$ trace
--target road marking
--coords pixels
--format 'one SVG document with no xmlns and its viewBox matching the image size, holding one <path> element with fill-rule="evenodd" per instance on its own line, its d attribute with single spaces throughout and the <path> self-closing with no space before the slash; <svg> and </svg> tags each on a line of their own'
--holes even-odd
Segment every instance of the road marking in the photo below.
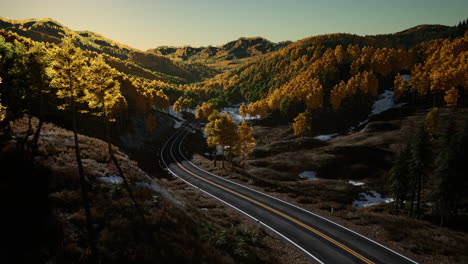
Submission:
<svg viewBox="0 0 468 264">
<path fill-rule="evenodd" d="M 175 158 L 172 150 L 174 145 L 175 141 L 171 144 L 170 151 L 171 156 L 179 167 L 188 173 L 199 179 L 219 188 L 251 202 L 260 206 L 285 218 L 301 226 L 332 243 L 365 262 L 369 264 L 376 264 L 358 253 L 339 242 L 317 230 L 305 224 L 300 221 L 285 214 L 271 207 L 239 193 L 204 178 L 188 170 L 180 163 Z"/>
<path fill-rule="evenodd" d="M 199 167 L 194 164 L 189 160 L 187 158 L 183 153 L 180 153 L 185 160 L 195 168 L 206 173 L 211 175 L 219 179 L 236 185 L 263 195 L 281 202 L 296 208 L 309 214 L 322 219 L 337 226 L 346 230 L 367 240 L 368 241 L 373 243 L 413 263 L 418 264 L 419 263 L 379 243 L 359 233 L 340 224 L 326 218 L 322 216 L 309 211 L 301 207 L 286 201 L 270 195 L 266 193 L 256 190 L 233 181 L 221 177 L 205 170 Z M 192 128 L 200 122 L 199 120 L 195 125 L 191 126 Z"/>
</svg>

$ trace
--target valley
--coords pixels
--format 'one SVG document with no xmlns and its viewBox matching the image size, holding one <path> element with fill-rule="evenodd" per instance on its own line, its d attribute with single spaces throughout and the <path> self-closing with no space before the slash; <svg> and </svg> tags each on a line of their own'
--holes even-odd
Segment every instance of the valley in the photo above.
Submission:
<svg viewBox="0 0 468 264">
<path fill-rule="evenodd" d="M 468 259 L 468 182 L 465 176 L 468 142 L 468 25 L 466 20 L 452 26 L 433 24 L 419 25 L 391 34 L 363 35 L 340 33 L 317 35 L 293 41 L 274 42 L 262 37 L 243 37 L 215 46 L 155 46 L 145 51 L 130 47 L 91 31 L 74 30 L 50 18 L 18 20 L 0 18 L 0 164 L 3 169 L 0 185 L 8 246 L 4 255 L 8 263 L 466 263 Z"/>
</svg>

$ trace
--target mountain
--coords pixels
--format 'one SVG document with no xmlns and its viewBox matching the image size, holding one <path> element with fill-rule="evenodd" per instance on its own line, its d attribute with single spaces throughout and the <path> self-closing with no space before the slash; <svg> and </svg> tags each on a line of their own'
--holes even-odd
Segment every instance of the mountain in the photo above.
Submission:
<svg viewBox="0 0 468 264">
<path fill-rule="evenodd" d="M 153 53 L 144 52 L 139 50 L 106 38 L 99 34 L 88 31 L 75 31 L 49 18 L 39 19 L 15 20 L 11 20 L 0 18 L 0 30 L 11 31 L 21 36 L 29 38 L 36 41 L 59 44 L 65 36 L 73 37 L 75 45 L 85 50 L 106 54 L 110 56 L 137 66 L 151 71 L 157 75 L 168 75 L 178 78 L 178 82 L 184 83 L 200 81 L 200 80 L 214 76 L 219 72 L 202 65 L 183 65 L 172 61 L 166 57 L 157 55 Z M 138 75 L 140 77 L 147 78 L 148 74 L 144 74 L 144 76 Z M 172 79 L 170 77 L 162 79 Z"/>
<path fill-rule="evenodd" d="M 254 37 L 250 38 L 242 37 L 241 38 L 216 47 L 211 46 L 205 47 L 193 47 L 189 46 L 181 47 L 173 47 L 163 46 L 153 49 L 147 51 L 170 58 L 175 61 L 179 61 L 187 63 L 197 63 L 204 64 L 219 70 L 231 69 L 247 62 L 251 61 L 261 55 L 269 53 L 280 49 L 290 44 L 292 42 L 288 41 L 278 43 L 274 43 L 262 37 Z"/>
</svg>

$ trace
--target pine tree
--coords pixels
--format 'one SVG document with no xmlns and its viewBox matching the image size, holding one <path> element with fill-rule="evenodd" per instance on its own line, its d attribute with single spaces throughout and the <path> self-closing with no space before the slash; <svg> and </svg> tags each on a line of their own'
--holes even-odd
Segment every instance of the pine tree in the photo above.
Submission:
<svg viewBox="0 0 468 264">
<path fill-rule="evenodd" d="M 436 187 L 433 195 L 440 215 L 440 226 L 445 225 L 449 218 L 454 214 L 454 210 L 456 206 L 457 186 L 460 184 L 457 179 L 458 169 L 456 165 L 457 158 L 456 147 L 457 142 L 454 137 L 455 131 L 453 121 L 450 121 L 445 130 L 442 136 L 439 154 L 435 161 L 436 168 L 435 173 L 435 183 Z"/>
<path fill-rule="evenodd" d="M 398 207 L 402 208 L 405 200 L 408 198 L 410 178 L 409 179 L 410 171 L 411 145 L 409 143 L 398 153 L 398 155 L 393 166 L 389 172 L 389 182 L 393 193 L 395 198 L 395 214 L 398 215 Z"/>
<path fill-rule="evenodd" d="M 413 179 L 413 191 L 412 200 L 416 199 L 416 213 L 419 218 L 421 211 L 420 209 L 421 205 L 421 195 L 424 184 L 426 180 L 426 174 L 432 162 L 432 154 L 431 145 L 427 134 L 423 127 L 421 127 L 415 137 L 412 143 L 411 152 L 411 174 L 414 178 Z M 411 209 L 410 214 L 413 213 Z M 413 204 L 411 204 L 412 209 Z"/>
<path fill-rule="evenodd" d="M 72 116 L 75 154 L 78 167 L 79 178 L 81 187 L 82 202 L 85 210 L 88 235 L 88 240 L 92 255 L 95 259 L 95 234 L 92 225 L 92 217 L 90 209 L 90 203 L 88 191 L 88 185 L 84 173 L 81 157 L 77 130 L 78 130 L 77 118 L 78 104 L 82 98 L 86 84 L 83 78 L 87 72 L 85 70 L 87 65 L 86 58 L 83 54 L 81 49 L 75 47 L 72 42 L 72 38 L 63 38 L 61 45 L 53 50 L 52 55 L 53 59 L 48 70 L 49 75 L 52 79 L 51 86 L 57 88 L 57 97 L 63 99 L 65 103 L 58 108 L 61 109 L 71 109 Z"/>
</svg>

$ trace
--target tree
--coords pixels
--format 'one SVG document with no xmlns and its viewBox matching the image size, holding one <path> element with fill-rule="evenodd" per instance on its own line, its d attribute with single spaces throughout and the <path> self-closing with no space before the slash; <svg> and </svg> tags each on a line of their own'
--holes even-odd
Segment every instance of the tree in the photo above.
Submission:
<svg viewBox="0 0 468 264">
<path fill-rule="evenodd" d="M 425 118 L 424 127 L 432 142 L 434 140 L 438 132 L 439 128 L 439 115 L 440 113 L 439 108 L 435 107 L 429 112 L 427 114 Z"/>
<path fill-rule="evenodd" d="M 33 138 L 32 143 L 33 148 L 37 148 L 38 141 L 45 117 L 45 106 L 46 102 L 43 98 L 51 91 L 49 86 L 50 80 L 49 76 L 47 74 L 47 68 L 49 64 L 51 59 L 43 43 L 35 42 L 28 52 L 28 61 L 29 77 L 31 90 L 34 96 L 38 96 L 40 100 L 40 106 L 39 123 Z"/>
<path fill-rule="evenodd" d="M 408 85 L 405 79 L 404 80 L 398 72 L 398 74 L 394 80 L 394 94 L 396 98 L 396 99 L 400 99 L 403 94 L 407 91 L 408 87 Z"/>
<path fill-rule="evenodd" d="M 189 107 L 190 105 L 190 101 L 182 97 L 181 97 L 174 103 L 173 108 L 174 112 L 181 114 L 183 110 Z"/>
<path fill-rule="evenodd" d="M 454 136 L 455 133 L 453 121 L 450 121 L 445 130 L 442 136 L 441 149 L 435 161 L 436 168 L 435 173 L 435 183 L 436 187 L 433 195 L 440 214 L 440 226 L 445 225 L 449 217 L 454 215 L 455 213 L 457 202 L 457 187 L 460 183 L 458 179 L 458 173 L 456 164 L 457 158 L 456 147 L 457 141 Z"/>
<path fill-rule="evenodd" d="M 60 46 L 55 48 L 52 52 L 53 59 L 48 70 L 48 74 L 52 78 L 51 85 L 57 89 L 57 97 L 64 100 L 64 104 L 58 107 L 64 109 L 70 108 L 72 115 L 75 154 L 78 167 L 79 178 L 81 187 L 81 193 L 83 205 L 85 210 L 89 245 L 93 256 L 95 256 L 95 236 L 92 224 L 92 218 L 90 208 L 90 203 L 88 193 L 88 188 L 82 164 L 77 131 L 78 129 L 77 118 L 78 104 L 81 100 L 84 92 L 85 83 L 83 78 L 86 73 L 87 59 L 83 54 L 81 49 L 74 46 L 70 37 L 65 37 Z"/>
<path fill-rule="evenodd" d="M 236 147 L 238 140 L 238 136 L 237 132 L 238 126 L 232 118 L 232 116 L 227 113 L 224 113 L 220 115 L 211 115 L 210 120 L 206 125 L 205 132 L 208 136 L 207 140 L 207 144 L 211 147 L 220 147 L 223 153 L 223 158 L 226 154 L 232 157 L 236 152 Z M 224 168 L 224 157 L 222 163 L 222 167 Z"/>
<path fill-rule="evenodd" d="M 245 169 L 245 158 L 251 153 L 252 153 L 256 144 L 255 139 L 252 135 L 253 129 L 253 127 L 248 126 L 246 121 L 244 120 L 243 120 L 237 131 L 238 137 L 238 149 L 242 158 L 242 162 Z"/>
<path fill-rule="evenodd" d="M 242 103 L 239 108 L 239 113 L 241 116 L 246 117 L 248 115 L 247 112 L 247 108 L 245 104 L 243 103 Z"/>
<path fill-rule="evenodd" d="M 202 120 L 207 121 L 209 117 L 213 112 L 215 109 L 212 104 L 207 103 L 203 103 L 201 106 L 197 106 L 196 109 L 195 114 L 195 118 Z"/>
<path fill-rule="evenodd" d="M 452 87 L 452 88 L 446 91 L 445 94 L 444 99 L 448 107 L 456 107 L 458 103 L 459 95 L 459 94 L 458 90 L 454 87 Z"/>
<path fill-rule="evenodd" d="M 419 218 L 421 213 L 420 209 L 421 205 L 421 194 L 426 178 L 426 174 L 432 162 L 432 155 L 431 146 L 428 135 L 423 127 L 421 127 L 415 137 L 412 143 L 411 152 L 411 174 L 414 178 L 413 182 L 414 186 L 412 197 L 411 209 L 415 198 L 416 200 L 416 213 Z M 412 213 L 412 209 L 410 212 L 410 215 Z"/>
<path fill-rule="evenodd" d="M 294 136 L 298 136 L 305 132 L 306 131 L 310 130 L 310 115 L 307 109 L 305 112 L 301 113 L 296 117 L 294 119 L 293 128 L 294 132 Z"/>
<path fill-rule="evenodd" d="M 389 182 L 393 193 L 395 198 L 395 214 L 398 215 L 398 207 L 403 208 L 404 202 L 408 197 L 410 180 L 409 178 L 410 172 L 411 144 L 408 143 L 398 154 L 393 166 L 389 172 Z"/>
</svg>

